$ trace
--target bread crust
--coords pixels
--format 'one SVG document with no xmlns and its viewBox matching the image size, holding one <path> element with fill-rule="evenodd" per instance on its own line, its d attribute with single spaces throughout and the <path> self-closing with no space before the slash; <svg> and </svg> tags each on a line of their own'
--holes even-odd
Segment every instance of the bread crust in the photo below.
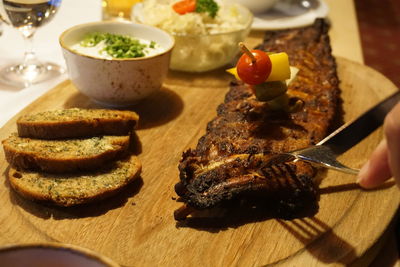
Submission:
<svg viewBox="0 0 400 267">
<path fill-rule="evenodd" d="M 55 173 L 69 173 L 73 172 L 93 170 L 101 166 L 107 162 L 119 158 L 127 152 L 130 144 L 130 136 L 110 136 L 88 139 L 58 140 L 43 140 L 27 138 L 21 138 L 14 135 L 2 141 L 6 159 L 14 168 L 29 170 L 34 170 Z M 101 144 L 97 151 L 84 146 L 91 145 L 97 141 Z M 88 153 L 74 153 L 79 149 L 88 151 Z M 74 149 L 73 153 L 69 152 Z M 87 142 L 92 140 L 94 142 Z M 57 150 L 53 151 L 55 147 Z"/>
<path fill-rule="evenodd" d="M 75 109 L 56 110 L 41 112 L 33 114 L 28 114 L 20 117 L 17 121 L 17 127 L 19 136 L 24 137 L 47 139 L 75 138 L 82 137 L 88 137 L 100 135 L 126 135 L 133 131 L 139 121 L 139 116 L 133 111 L 108 110 L 104 109 L 93 109 L 95 110 L 73 108 Z"/>
<path fill-rule="evenodd" d="M 73 206 L 96 201 L 109 197 L 117 193 L 140 175 L 142 166 L 137 156 L 131 155 L 124 159 L 113 162 L 93 173 L 65 174 L 52 174 L 28 171 L 23 171 L 12 168 L 9 169 L 7 177 L 11 186 L 17 193 L 26 198 L 32 200 L 49 204 L 66 207 Z"/>
</svg>

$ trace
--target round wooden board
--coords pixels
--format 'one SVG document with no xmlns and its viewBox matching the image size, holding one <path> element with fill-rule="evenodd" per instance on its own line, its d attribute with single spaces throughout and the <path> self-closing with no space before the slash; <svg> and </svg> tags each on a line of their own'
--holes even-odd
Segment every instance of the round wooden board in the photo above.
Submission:
<svg viewBox="0 0 400 267">
<path fill-rule="evenodd" d="M 61 242 L 82 246 L 103 254 L 125 266 L 256 266 L 272 264 L 281 264 L 291 266 L 318 266 L 322 264 L 345 265 L 355 263 L 382 235 L 394 216 L 398 207 L 400 195 L 392 180 L 376 190 L 364 191 L 355 183 L 355 177 L 332 171 L 322 172 L 320 210 L 314 217 L 288 221 L 268 220 L 254 221 L 222 228 L 201 228 L 179 227 L 173 217 L 173 211 L 181 205 L 175 200 L 174 185 L 178 180 L 177 166 L 183 151 L 195 145 L 199 137 L 204 133 L 207 122 L 215 116 L 217 105 L 222 102 L 228 87 L 229 78 L 222 70 L 202 75 L 192 75 L 180 73 L 171 73 L 161 92 L 133 107 L 141 117 L 140 126 L 137 131 L 139 156 L 143 165 L 141 177 L 128 188 L 117 196 L 97 204 L 65 209 L 40 205 L 21 198 L 10 189 L 6 179 L 8 165 L 4 159 L 4 152 L 0 152 L 0 165 L 3 181 L 0 191 L 0 199 L 2 206 L 0 213 L 0 244 L 43 242 Z M 380 73 L 362 65 L 338 57 L 338 69 L 341 85 L 345 122 L 350 120 L 398 89 Z M 97 107 L 88 98 L 80 94 L 69 81 L 65 81 L 34 102 L 4 126 L 0 132 L 0 138 L 3 139 L 16 130 L 15 118 L 24 113 L 57 108 L 82 107 Z M 378 130 L 339 159 L 351 167 L 359 168 L 382 137 L 382 132 Z"/>
</svg>

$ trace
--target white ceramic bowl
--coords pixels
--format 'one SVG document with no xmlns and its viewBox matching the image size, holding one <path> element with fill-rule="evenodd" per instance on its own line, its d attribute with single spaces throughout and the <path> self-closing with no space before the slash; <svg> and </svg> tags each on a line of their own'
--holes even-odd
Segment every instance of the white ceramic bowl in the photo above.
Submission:
<svg viewBox="0 0 400 267">
<path fill-rule="evenodd" d="M 70 79 L 78 90 L 100 104 L 107 106 L 121 107 L 131 105 L 160 89 L 168 71 L 171 53 L 174 43 L 173 37 L 167 33 L 157 28 L 146 25 L 123 22 L 111 21 L 113 22 L 96 22 L 78 25 L 71 28 L 62 33 L 59 40 L 66 63 Z M 142 39 L 154 41 L 162 47 L 162 52 L 155 55 L 138 58 L 110 59 L 104 59 L 82 54 L 71 49 L 74 44 L 78 43 L 83 39 L 85 35 L 92 32 L 104 32 L 128 35 Z"/>
<path fill-rule="evenodd" d="M 29 244 L 5 246 L 0 248 L 0 266 L 6 266 L 21 267 L 30 266 L 53 267 L 53 266 L 74 267 L 118 267 L 119 265 L 110 259 L 102 255 L 96 253 L 88 249 L 73 245 L 56 243 L 44 243 L 42 244 Z"/>
<path fill-rule="evenodd" d="M 242 27 L 238 30 L 216 33 L 200 35 L 188 34 L 177 34 L 171 33 L 175 39 L 175 46 L 172 52 L 170 68 L 173 70 L 191 72 L 204 72 L 216 69 L 224 66 L 232 62 L 235 58 L 239 51 L 238 43 L 244 41 L 250 32 L 253 16 L 251 12 L 244 6 L 236 4 L 237 10 L 240 14 Z M 140 23 L 147 23 L 143 17 L 143 9 L 141 3 L 134 6 L 132 13 L 132 19 Z M 225 8 L 230 8 L 228 4 Z"/>
<path fill-rule="evenodd" d="M 272 8 L 278 1 L 279 0 L 230 0 L 230 2 L 238 3 L 246 7 L 251 11 L 254 13 L 262 13 Z"/>
</svg>

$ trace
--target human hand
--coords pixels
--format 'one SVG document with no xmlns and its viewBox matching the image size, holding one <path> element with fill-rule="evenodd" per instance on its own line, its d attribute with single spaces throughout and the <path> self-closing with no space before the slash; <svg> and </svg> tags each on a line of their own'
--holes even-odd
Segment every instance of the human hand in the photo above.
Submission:
<svg viewBox="0 0 400 267">
<path fill-rule="evenodd" d="M 358 183 L 365 188 L 373 188 L 378 186 L 388 179 L 394 177 L 399 187 L 400 187 L 400 103 L 398 103 L 387 115 L 384 122 L 384 131 L 385 137 L 373 152 L 368 161 L 361 169 L 357 179 Z"/>
</svg>

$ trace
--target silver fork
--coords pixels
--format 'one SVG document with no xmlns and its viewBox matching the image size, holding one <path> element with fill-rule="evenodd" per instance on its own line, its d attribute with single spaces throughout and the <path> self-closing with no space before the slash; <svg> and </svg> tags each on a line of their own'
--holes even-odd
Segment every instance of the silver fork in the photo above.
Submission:
<svg viewBox="0 0 400 267">
<path fill-rule="evenodd" d="M 280 154 L 276 156 L 275 162 L 283 162 L 297 160 L 301 160 L 305 161 L 321 166 L 331 169 L 350 174 L 357 175 L 359 171 L 358 169 L 354 169 L 346 166 L 339 162 L 336 158 L 337 157 L 330 147 L 322 145 L 316 145 L 307 148 L 289 152 L 285 152 Z"/>
<path fill-rule="evenodd" d="M 348 167 L 337 161 L 336 157 L 342 154 L 358 143 L 380 126 L 381 126 L 387 113 L 389 112 L 394 105 L 400 101 L 400 92 L 396 92 L 370 109 L 355 120 L 343 125 L 317 144 L 313 146 L 302 149 L 279 154 L 271 159 L 271 164 L 295 160 L 301 160 L 346 173 L 351 174 L 358 174 L 359 170 Z"/>
</svg>

